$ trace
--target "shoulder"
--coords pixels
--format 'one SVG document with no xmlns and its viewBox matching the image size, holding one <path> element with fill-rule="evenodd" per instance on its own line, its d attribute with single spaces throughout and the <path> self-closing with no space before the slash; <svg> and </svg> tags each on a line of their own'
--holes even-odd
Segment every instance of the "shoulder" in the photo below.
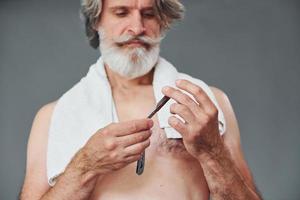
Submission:
<svg viewBox="0 0 300 200">
<path fill-rule="evenodd" d="M 47 131 L 49 127 L 52 115 L 55 107 L 57 103 L 57 101 L 53 101 L 55 102 L 51 102 L 47 104 L 46 104 L 39 109 L 36 114 L 33 122 L 32 127 L 31 134 L 35 134 L 36 131 L 34 130 L 39 129 L 38 133 L 39 132 L 47 132 Z"/>
<path fill-rule="evenodd" d="M 209 86 L 213 93 L 219 105 L 223 112 L 227 127 L 226 131 L 224 135 L 224 140 L 225 144 L 230 148 L 228 149 L 236 148 L 240 148 L 240 132 L 237 119 L 232 105 L 227 94 L 225 92 L 218 88 L 213 86 Z"/>
<path fill-rule="evenodd" d="M 49 129 L 52 115 L 56 104 L 57 104 L 57 101 L 54 101 L 43 106 L 38 110 L 33 121 L 28 141 L 28 159 L 31 159 L 32 152 L 30 151 L 33 151 L 38 148 L 43 148 L 40 144 L 47 144 L 48 134 Z"/>
<path fill-rule="evenodd" d="M 231 145 L 240 145 L 240 133 L 236 116 L 232 105 L 227 94 L 225 92 L 218 88 L 213 86 L 209 86 L 212 91 L 219 105 L 223 112 L 224 116 L 227 126 L 226 134 L 224 135 L 226 144 L 227 143 L 231 143 Z"/>
<path fill-rule="evenodd" d="M 57 99 L 56 101 L 51 102 L 47 104 L 46 104 L 39 109 L 37 113 L 35 118 L 40 118 L 41 120 L 45 120 L 51 118 L 52 114 L 57 103 Z"/>
<path fill-rule="evenodd" d="M 233 112 L 233 109 L 230 101 L 229 98 L 226 93 L 222 90 L 218 88 L 213 86 L 209 86 L 209 87 L 213 93 L 218 103 L 225 115 L 227 114 L 227 118 L 230 112 Z"/>
<path fill-rule="evenodd" d="M 217 101 L 221 108 L 225 109 L 226 110 L 231 108 L 232 110 L 232 107 L 229 99 L 226 93 L 222 90 L 214 86 L 209 86 L 209 87 L 213 93 Z"/>
<path fill-rule="evenodd" d="M 28 141 L 27 158 L 27 167 L 31 168 L 32 167 L 31 162 L 36 162 L 45 156 L 46 148 L 47 144 L 48 134 L 50 124 L 52 115 L 57 101 L 56 101 L 49 103 L 41 107 L 36 114 L 32 124 L 32 126 L 29 137 Z"/>
</svg>

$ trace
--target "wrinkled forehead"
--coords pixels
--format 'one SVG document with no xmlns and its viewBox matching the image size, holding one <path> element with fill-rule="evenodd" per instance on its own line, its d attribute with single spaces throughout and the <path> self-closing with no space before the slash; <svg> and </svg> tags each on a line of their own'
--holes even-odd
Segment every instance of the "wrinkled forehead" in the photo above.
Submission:
<svg viewBox="0 0 300 200">
<path fill-rule="evenodd" d="M 155 0 L 103 0 L 104 6 L 104 7 L 108 8 L 115 7 L 125 7 L 141 9 L 151 7 L 153 7 L 154 3 Z"/>
</svg>

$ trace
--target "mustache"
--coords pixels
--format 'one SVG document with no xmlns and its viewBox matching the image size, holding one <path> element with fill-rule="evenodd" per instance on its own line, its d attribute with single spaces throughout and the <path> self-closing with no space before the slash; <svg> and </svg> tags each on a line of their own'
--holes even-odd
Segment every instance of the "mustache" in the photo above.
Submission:
<svg viewBox="0 0 300 200">
<path fill-rule="evenodd" d="M 164 37 L 162 36 L 154 38 L 153 38 L 146 36 L 137 36 L 127 35 L 129 34 L 114 38 L 113 37 L 114 43 L 115 41 L 118 45 L 122 46 L 134 41 L 135 42 L 140 42 L 147 46 L 154 46 L 159 44 Z"/>
</svg>

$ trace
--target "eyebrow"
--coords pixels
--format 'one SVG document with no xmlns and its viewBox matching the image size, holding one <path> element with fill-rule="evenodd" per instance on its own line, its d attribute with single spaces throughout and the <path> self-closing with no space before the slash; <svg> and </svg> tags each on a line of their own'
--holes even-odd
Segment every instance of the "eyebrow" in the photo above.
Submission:
<svg viewBox="0 0 300 200">
<path fill-rule="evenodd" d="M 132 7 L 130 6 L 120 5 L 122 6 L 113 6 L 109 7 L 109 10 L 114 11 L 121 9 L 121 10 L 124 9 L 124 10 L 127 9 L 132 9 Z M 154 10 L 154 6 L 145 6 L 147 7 L 143 7 L 141 10 L 143 11 Z"/>
<path fill-rule="evenodd" d="M 114 11 L 121 9 L 128 9 L 128 7 L 126 6 L 112 6 L 114 7 L 110 7 L 109 10 Z"/>
</svg>

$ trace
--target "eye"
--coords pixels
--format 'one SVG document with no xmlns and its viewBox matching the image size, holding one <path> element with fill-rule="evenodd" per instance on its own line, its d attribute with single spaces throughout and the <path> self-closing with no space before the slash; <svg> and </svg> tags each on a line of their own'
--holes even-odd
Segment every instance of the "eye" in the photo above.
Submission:
<svg viewBox="0 0 300 200">
<path fill-rule="evenodd" d="M 143 17 L 148 18 L 154 18 L 155 16 L 155 14 L 153 10 L 148 10 L 146 11 L 145 11 L 142 13 Z"/>
<path fill-rule="evenodd" d="M 123 17 L 127 16 L 128 12 L 126 9 L 119 9 L 115 11 L 115 15 L 119 17 Z"/>
</svg>

